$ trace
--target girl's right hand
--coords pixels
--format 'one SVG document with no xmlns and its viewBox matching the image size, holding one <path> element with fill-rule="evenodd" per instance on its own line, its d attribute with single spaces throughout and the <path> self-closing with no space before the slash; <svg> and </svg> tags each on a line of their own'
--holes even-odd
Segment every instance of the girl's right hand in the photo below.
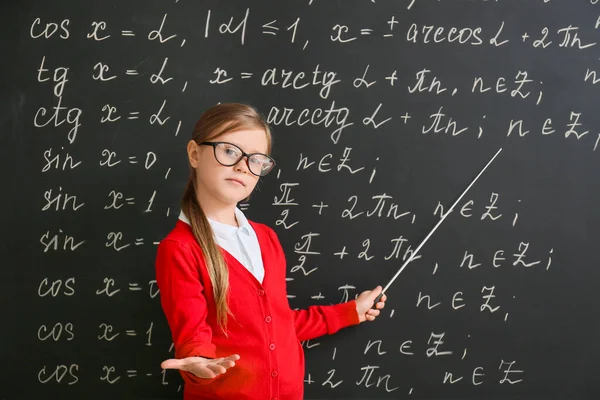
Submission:
<svg viewBox="0 0 600 400">
<path fill-rule="evenodd" d="M 240 355 L 234 354 L 227 357 L 214 359 L 199 357 L 189 357 L 181 359 L 169 359 L 162 362 L 160 366 L 164 369 L 176 369 L 190 372 L 191 373 L 200 378 L 210 379 L 226 372 L 226 370 L 234 366 L 235 366 L 235 361 L 240 359 Z"/>
</svg>

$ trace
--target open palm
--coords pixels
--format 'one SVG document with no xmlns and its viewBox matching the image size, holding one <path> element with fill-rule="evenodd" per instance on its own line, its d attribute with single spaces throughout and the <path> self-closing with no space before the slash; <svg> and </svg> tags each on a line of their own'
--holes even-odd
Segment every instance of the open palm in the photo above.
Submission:
<svg viewBox="0 0 600 400">
<path fill-rule="evenodd" d="M 160 366 L 164 369 L 176 369 L 190 372 L 191 373 L 200 378 L 210 379 L 224 373 L 231 367 L 235 366 L 235 361 L 239 360 L 241 356 L 234 354 L 227 357 L 214 359 L 199 357 L 189 357 L 181 359 L 169 359 L 162 362 Z"/>
</svg>

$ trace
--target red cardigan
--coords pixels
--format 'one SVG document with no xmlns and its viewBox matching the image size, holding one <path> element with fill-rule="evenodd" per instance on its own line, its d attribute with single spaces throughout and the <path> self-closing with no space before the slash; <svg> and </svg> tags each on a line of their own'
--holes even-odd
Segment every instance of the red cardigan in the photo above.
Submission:
<svg viewBox="0 0 600 400">
<path fill-rule="evenodd" d="M 275 232 L 265 225 L 249 221 L 257 234 L 265 270 L 262 286 L 251 273 L 225 250 L 221 249 L 229 269 L 230 294 L 227 302 L 234 316 L 228 318 L 228 339 L 223 335 L 216 322 L 216 313 L 212 287 L 201 249 L 194 237 L 190 226 L 178 219 L 175 228 L 159 243 L 156 261 L 156 276 L 162 307 L 171 330 L 177 359 L 195 355 L 212 358 L 240 354 L 240 360 L 224 374 L 211 379 L 199 378 L 188 372 L 180 371 L 184 381 L 184 400 L 214 399 L 299 400 L 303 398 L 304 354 L 300 342 L 336 332 L 345 327 L 359 323 L 355 300 L 328 306 L 311 306 L 304 310 L 291 310 L 286 294 L 286 262 L 283 250 Z"/>
</svg>

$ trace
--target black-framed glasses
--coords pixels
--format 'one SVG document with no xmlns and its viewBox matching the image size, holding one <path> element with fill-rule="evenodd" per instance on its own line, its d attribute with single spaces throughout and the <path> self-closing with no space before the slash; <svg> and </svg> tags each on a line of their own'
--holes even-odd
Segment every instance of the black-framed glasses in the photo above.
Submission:
<svg viewBox="0 0 600 400">
<path fill-rule="evenodd" d="M 238 146 L 232 143 L 226 142 L 210 142 L 206 141 L 199 143 L 202 145 L 213 146 L 215 159 L 222 165 L 227 166 L 232 166 L 237 164 L 244 156 L 247 157 L 247 164 L 251 173 L 258 176 L 265 176 L 275 167 L 275 160 L 266 154 L 258 153 L 253 153 L 249 154 L 245 152 Z"/>
</svg>

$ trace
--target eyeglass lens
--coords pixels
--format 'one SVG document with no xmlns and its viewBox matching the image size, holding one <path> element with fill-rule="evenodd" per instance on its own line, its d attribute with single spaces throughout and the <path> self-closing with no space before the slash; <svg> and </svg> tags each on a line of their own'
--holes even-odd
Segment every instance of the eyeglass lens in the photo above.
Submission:
<svg viewBox="0 0 600 400">
<path fill-rule="evenodd" d="M 220 143 L 215 146 L 215 154 L 217 159 L 220 163 L 228 166 L 235 165 L 243 157 L 243 153 L 241 149 L 233 144 L 224 143 Z M 273 160 L 266 155 L 254 154 L 248 158 L 248 166 L 252 173 L 261 176 L 266 174 L 273 168 Z"/>
</svg>

